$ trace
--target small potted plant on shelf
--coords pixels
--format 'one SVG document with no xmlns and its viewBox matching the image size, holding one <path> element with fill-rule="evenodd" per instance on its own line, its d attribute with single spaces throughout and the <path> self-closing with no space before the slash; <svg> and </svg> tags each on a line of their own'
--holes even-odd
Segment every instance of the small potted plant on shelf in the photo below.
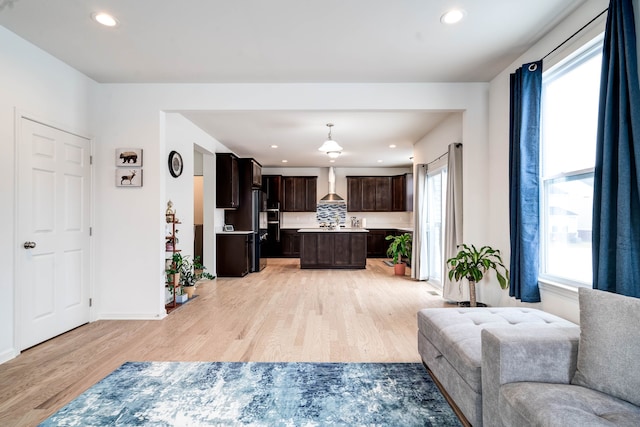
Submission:
<svg viewBox="0 0 640 427">
<path fill-rule="evenodd" d="M 172 256 L 170 263 L 169 268 L 166 269 L 167 279 L 167 284 L 173 284 L 174 289 L 180 285 L 181 274 L 184 262 L 184 260 L 180 253 L 175 252 Z"/>
<path fill-rule="evenodd" d="M 406 233 L 396 236 L 387 236 L 385 240 L 390 240 L 391 242 L 387 250 L 387 255 L 392 258 L 394 266 L 394 273 L 397 275 L 404 276 L 406 271 L 406 265 L 403 259 L 405 258 L 409 258 L 411 254 L 412 237 L 410 233 Z"/>
<path fill-rule="evenodd" d="M 494 249 L 489 246 L 483 246 L 479 250 L 473 245 L 469 246 L 464 244 L 458 246 L 459 250 L 458 254 L 454 257 L 447 260 L 447 265 L 451 266 L 448 274 L 449 280 L 454 280 L 459 281 L 463 278 L 468 279 L 470 297 L 469 306 L 474 307 L 485 304 L 477 303 L 475 284 L 482 280 L 487 270 L 494 270 L 498 281 L 502 289 L 507 289 L 509 285 L 509 271 L 504 265 L 499 250 Z M 460 305 L 467 305 L 465 302 Z"/>
<path fill-rule="evenodd" d="M 176 303 L 181 304 L 185 303 L 188 299 L 188 294 L 187 294 L 182 286 L 175 288 L 176 296 Z"/>
<path fill-rule="evenodd" d="M 215 277 L 206 271 L 206 267 L 200 262 L 200 257 L 195 257 L 192 262 L 188 257 L 183 257 L 180 272 L 180 282 L 182 287 L 187 294 L 188 298 L 192 298 L 196 287 L 196 283 L 201 279 L 212 279 Z"/>
</svg>

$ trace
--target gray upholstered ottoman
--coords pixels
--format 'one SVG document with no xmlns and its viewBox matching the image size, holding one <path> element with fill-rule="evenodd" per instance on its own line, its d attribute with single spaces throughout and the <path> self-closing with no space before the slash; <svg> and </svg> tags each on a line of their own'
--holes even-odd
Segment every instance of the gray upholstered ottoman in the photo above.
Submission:
<svg viewBox="0 0 640 427">
<path fill-rule="evenodd" d="M 482 426 L 481 342 L 481 331 L 486 328 L 511 328 L 522 329 L 524 334 L 530 326 L 540 327 L 562 327 L 579 328 L 575 324 L 540 310 L 516 307 L 499 307 L 497 308 L 438 308 L 424 309 L 418 312 L 418 349 L 424 363 L 470 424 L 474 426 Z"/>
</svg>

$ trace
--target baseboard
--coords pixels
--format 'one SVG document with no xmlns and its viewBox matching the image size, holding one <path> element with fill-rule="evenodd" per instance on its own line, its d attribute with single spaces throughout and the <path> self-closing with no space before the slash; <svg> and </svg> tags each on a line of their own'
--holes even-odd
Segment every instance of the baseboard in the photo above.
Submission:
<svg viewBox="0 0 640 427">
<path fill-rule="evenodd" d="M 429 368 L 423 360 L 422 363 L 425 368 L 435 384 L 443 395 L 450 406 L 464 427 L 472 427 L 471 425 L 462 412 L 447 392 L 442 385 Z"/>
<path fill-rule="evenodd" d="M 166 311 L 161 313 L 100 313 L 97 320 L 160 320 L 164 319 L 167 315 Z"/>
<path fill-rule="evenodd" d="M 0 364 L 4 363 L 15 358 L 16 357 L 21 353 L 12 348 L 1 353 L 0 354 Z"/>
</svg>

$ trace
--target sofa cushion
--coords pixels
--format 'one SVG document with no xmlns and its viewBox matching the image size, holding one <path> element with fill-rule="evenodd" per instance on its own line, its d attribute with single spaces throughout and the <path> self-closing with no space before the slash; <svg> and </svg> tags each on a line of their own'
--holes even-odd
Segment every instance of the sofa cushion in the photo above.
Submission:
<svg viewBox="0 0 640 427">
<path fill-rule="evenodd" d="M 626 426 L 630 427 L 640 425 L 640 408 L 627 402 L 597 391 L 575 385 L 527 382 L 508 383 L 500 387 L 499 403 L 501 420 L 504 426 L 546 426 L 550 427 L 583 426 Z"/>
<path fill-rule="evenodd" d="M 638 360 L 640 356 L 640 299 L 587 288 L 579 288 L 580 317 L 580 337 L 576 372 L 571 383 L 597 390 L 640 406 L 640 369 L 638 369 Z"/>
</svg>

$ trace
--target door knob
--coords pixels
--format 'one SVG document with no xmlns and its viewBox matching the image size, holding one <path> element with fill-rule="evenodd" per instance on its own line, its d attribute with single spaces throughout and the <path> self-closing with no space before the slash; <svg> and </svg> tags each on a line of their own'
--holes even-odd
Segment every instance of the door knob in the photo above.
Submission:
<svg viewBox="0 0 640 427">
<path fill-rule="evenodd" d="M 32 249 L 36 247 L 36 243 L 35 242 L 31 242 L 27 241 L 28 242 L 25 242 L 23 246 L 24 246 L 25 249 Z"/>
</svg>

